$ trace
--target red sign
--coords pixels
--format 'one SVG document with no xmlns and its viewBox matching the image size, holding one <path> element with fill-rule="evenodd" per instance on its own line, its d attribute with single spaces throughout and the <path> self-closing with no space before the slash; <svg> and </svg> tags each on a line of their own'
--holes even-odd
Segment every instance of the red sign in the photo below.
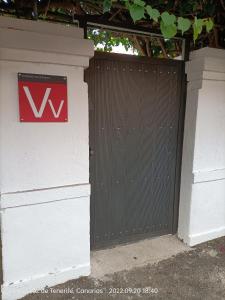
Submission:
<svg viewBox="0 0 225 300">
<path fill-rule="evenodd" d="M 18 73 L 19 104 L 20 116 L 20 122 L 68 122 L 67 96 L 67 78 L 62 76 L 42 75 L 38 74 Z"/>
</svg>

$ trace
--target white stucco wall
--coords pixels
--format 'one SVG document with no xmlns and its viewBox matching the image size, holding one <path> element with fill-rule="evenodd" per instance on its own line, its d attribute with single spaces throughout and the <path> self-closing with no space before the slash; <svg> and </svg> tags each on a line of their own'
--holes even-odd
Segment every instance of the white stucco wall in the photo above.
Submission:
<svg viewBox="0 0 225 300">
<path fill-rule="evenodd" d="M 187 103 L 185 122 L 184 140 L 182 166 L 180 207 L 179 218 L 178 236 L 190 245 L 194 245 L 215 238 L 225 235 L 225 50 L 205 48 L 192 53 L 191 58 L 186 67 L 188 80 Z"/>
<path fill-rule="evenodd" d="M 46 23 L 12 19 L 0 16 L 0 182 L 1 204 L 1 229 L 3 264 L 3 278 L 4 282 L 2 288 L 3 300 L 13 300 L 37 289 L 56 284 L 83 275 L 88 275 L 90 271 L 89 222 L 89 197 L 90 193 L 89 176 L 88 117 L 88 103 L 87 86 L 83 79 L 84 68 L 88 66 L 89 59 L 93 54 L 93 46 L 91 42 L 83 39 L 83 34 L 81 29 Z M 68 86 L 68 107 L 69 121 L 65 123 L 19 123 L 17 72 L 67 76 Z"/>
</svg>

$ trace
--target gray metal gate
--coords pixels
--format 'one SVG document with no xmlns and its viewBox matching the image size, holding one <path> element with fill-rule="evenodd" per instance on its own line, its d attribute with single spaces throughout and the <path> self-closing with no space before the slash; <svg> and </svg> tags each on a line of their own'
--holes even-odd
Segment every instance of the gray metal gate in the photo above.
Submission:
<svg viewBox="0 0 225 300">
<path fill-rule="evenodd" d="M 89 90 L 90 165 L 90 180 L 92 188 L 91 199 L 91 245 L 93 249 L 140 238 L 176 232 L 178 203 L 183 117 L 184 108 L 182 86 L 184 79 L 184 70 L 183 63 L 179 61 L 156 59 L 114 54 L 96 53 L 85 75 Z"/>
</svg>

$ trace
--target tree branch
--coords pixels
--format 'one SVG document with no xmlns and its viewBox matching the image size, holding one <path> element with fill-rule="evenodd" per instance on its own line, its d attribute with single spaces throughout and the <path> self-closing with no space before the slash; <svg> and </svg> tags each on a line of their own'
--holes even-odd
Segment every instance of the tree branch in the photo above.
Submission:
<svg viewBox="0 0 225 300">
<path fill-rule="evenodd" d="M 162 41 L 160 38 L 157 38 L 157 41 L 160 46 L 161 47 L 164 58 L 168 58 L 168 56 L 166 50 Z"/>
</svg>

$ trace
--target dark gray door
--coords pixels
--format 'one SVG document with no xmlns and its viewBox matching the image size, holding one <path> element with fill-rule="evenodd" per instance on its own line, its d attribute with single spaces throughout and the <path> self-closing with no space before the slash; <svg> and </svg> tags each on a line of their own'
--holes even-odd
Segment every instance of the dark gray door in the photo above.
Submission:
<svg viewBox="0 0 225 300">
<path fill-rule="evenodd" d="M 100 53 L 96 53 L 86 73 L 89 91 L 90 167 L 90 180 L 92 188 L 91 199 L 91 248 L 103 247 L 118 243 L 150 236 L 172 233 L 176 231 L 177 206 L 176 200 L 179 189 L 179 167 L 180 161 L 179 157 L 181 133 L 182 97 L 183 63 L 178 61 L 160 60 L 130 56 Z"/>
</svg>

